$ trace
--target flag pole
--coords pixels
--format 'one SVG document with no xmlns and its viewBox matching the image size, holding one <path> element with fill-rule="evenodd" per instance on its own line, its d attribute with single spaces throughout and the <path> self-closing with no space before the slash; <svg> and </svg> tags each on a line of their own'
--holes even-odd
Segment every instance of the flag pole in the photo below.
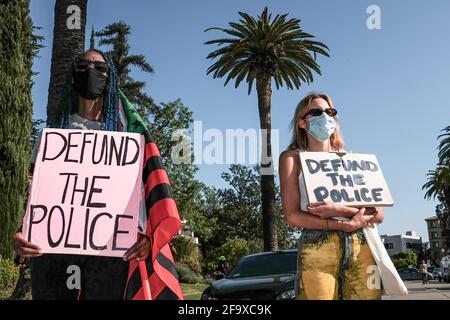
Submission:
<svg viewBox="0 0 450 320">
<path fill-rule="evenodd" d="M 146 266 L 145 261 L 140 260 L 139 262 L 139 266 L 142 283 L 142 286 L 145 300 L 152 300 L 150 289 L 149 281 L 148 276 L 147 270 Z"/>
</svg>

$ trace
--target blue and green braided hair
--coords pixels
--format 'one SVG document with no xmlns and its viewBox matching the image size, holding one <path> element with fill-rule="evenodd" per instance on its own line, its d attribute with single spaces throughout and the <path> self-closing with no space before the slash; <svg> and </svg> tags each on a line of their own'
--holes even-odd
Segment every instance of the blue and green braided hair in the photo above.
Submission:
<svg viewBox="0 0 450 320">
<path fill-rule="evenodd" d="M 117 131 L 120 121 L 120 117 L 118 105 L 119 94 L 118 93 L 118 80 L 116 68 L 110 57 L 101 51 L 93 49 L 86 52 L 93 51 L 101 54 L 108 66 L 108 75 L 106 87 L 103 96 L 102 119 L 101 118 L 102 130 L 109 131 Z M 59 105 L 60 115 L 59 120 L 51 127 L 62 128 L 68 128 L 70 114 L 77 112 L 76 107 L 78 104 L 77 98 L 78 94 L 74 91 L 72 83 L 72 64 L 67 72 L 64 86 Z M 75 57 L 74 61 L 84 55 L 84 53 Z"/>
</svg>

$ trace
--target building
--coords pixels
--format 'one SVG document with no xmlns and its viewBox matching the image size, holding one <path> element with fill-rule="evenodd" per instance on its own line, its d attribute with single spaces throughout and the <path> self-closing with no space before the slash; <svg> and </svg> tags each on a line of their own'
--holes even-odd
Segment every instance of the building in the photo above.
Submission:
<svg viewBox="0 0 450 320">
<path fill-rule="evenodd" d="M 403 235 L 380 235 L 381 239 L 389 255 L 392 256 L 400 252 L 408 250 L 413 250 L 417 253 L 423 252 L 422 251 L 423 246 L 422 242 L 422 238 L 416 235 L 416 232 L 412 231 L 408 231 Z"/>
<path fill-rule="evenodd" d="M 445 249 L 445 240 L 442 235 L 442 226 L 438 217 L 433 215 L 432 217 L 426 218 L 428 234 L 429 238 L 429 248 L 430 252 L 431 260 L 437 263 L 440 259 Z"/>
<path fill-rule="evenodd" d="M 189 226 L 188 225 L 188 221 L 186 220 L 182 220 L 182 226 L 178 233 L 178 235 L 190 240 L 197 245 L 199 245 L 199 241 L 197 237 L 195 237 L 194 232 L 190 230 Z"/>
</svg>

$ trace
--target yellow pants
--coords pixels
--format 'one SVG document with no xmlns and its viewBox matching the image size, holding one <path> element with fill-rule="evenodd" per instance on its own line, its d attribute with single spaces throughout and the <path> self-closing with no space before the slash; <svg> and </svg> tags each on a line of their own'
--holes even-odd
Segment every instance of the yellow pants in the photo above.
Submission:
<svg viewBox="0 0 450 320">
<path fill-rule="evenodd" d="M 335 300 L 339 299 L 350 300 L 366 300 L 381 299 L 381 286 L 376 266 L 369 247 L 361 230 L 353 233 L 347 233 L 340 231 L 328 231 L 304 229 L 301 236 L 298 253 L 298 269 L 296 282 L 297 300 Z"/>
</svg>

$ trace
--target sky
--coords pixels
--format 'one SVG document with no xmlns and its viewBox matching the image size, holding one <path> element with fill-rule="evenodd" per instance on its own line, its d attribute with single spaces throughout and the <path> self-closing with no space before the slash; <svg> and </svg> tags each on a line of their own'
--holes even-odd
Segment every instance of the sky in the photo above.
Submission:
<svg viewBox="0 0 450 320">
<path fill-rule="evenodd" d="M 428 240 L 425 218 L 434 215 L 436 201 L 424 200 L 422 186 L 426 181 L 426 171 L 436 168 L 438 136 L 443 128 L 450 124 L 450 89 L 450 42 L 443 40 L 450 30 L 450 2 L 446 0 L 420 1 L 351 0 L 347 1 L 318 0 L 276 1 L 197 0 L 193 1 L 88 0 L 87 43 L 92 25 L 98 30 L 113 22 L 121 20 L 132 26 L 132 33 L 129 39 L 132 54 L 143 54 L 156 71 L 150 75 L 133 69 L 134 78 L 147 82 L 146 90 L 158 103 L 173 101 L 179 98 L 193 112 L 194 120 L 200 121 L 204 133 L 209 129 L 216 129 L 225 136 L 226 129 L 259 130 L 256 89 L 248 96 L 245 82 L 235 90 L 233 82 L 224 87 L 224 79 L 215 79 L 205 72 L 212 62 L 205 57 L 217 47 L 203 44 L 209 40 L 223 37 L 222 33 L 215 31 L 203 32 L 210 27 L 227 27 L 228 22 L 239 20 L 240 11 L 256 16 L 267 6 L 272 13 L 300 19 L 302 29 L 327 45 L 330 50 L 330 57 L 317 57 L 323 75 L 315 75 L 313 84 L 304 84 L 299 90 L 273 89 L 272 100 L 272 128 L 279 130 L 279 152 L 286 148 L 290 139 L 289 123 L 298 102 L 310 91 L 322 91 L 329 94 L 339 112 L 341 128 L 347 151 L 376 154 L 394 201 L 394 207 L 385 209 L 385 221 L 379 228 L 381 234 L 403 234 L 409 230 L 415 231 L 424 241 Z M 35 59 L 33 70 L 38 72 L 33 89 L 34 118 L 46 119 L 46 113 L 52 42 L 54 0 L 31 0 L 31 14 L 34 24 L 43 28 L 38 33 L 45 36 L 44 47 L 40 52 L 40 58 Z M 197 178 L 211 186 L 225 188 L 226 184 L 219 175 L 228 169 L 229 164 L 200 164 Z M 367 25 L 374 12 L 367 9 L 374 4 L 380 9 L 380 29 L 369 29 Z M 203 148 L 210 143 L 204 136 Z"/>
</svg>

